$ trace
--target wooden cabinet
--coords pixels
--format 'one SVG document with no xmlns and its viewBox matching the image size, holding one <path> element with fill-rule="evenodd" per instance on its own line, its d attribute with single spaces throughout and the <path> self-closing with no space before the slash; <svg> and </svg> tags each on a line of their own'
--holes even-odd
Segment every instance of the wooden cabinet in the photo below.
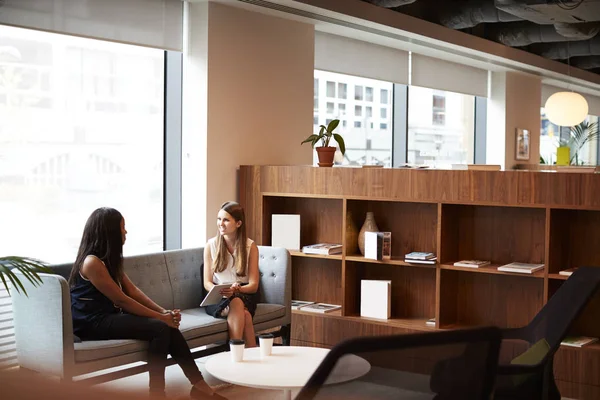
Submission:
<svg viewBox="0 0 600 400">
<path fill-rule="evenodd" d="M 342 304 L 342 311 L 324 314 L 293 311 L 292 338 L 295 344 L 330 347 L 342 340 L 355 336 L 391 334 L 490 325 L 506 328 L 526 325 L 568 278 L 559 274 L 560 270 L 583 265 L 600 266 L 600 175 L 517 171 L 465 171 L 335 168 L 319 168 L 304 166 L 241 166 L 240 171 L 240 201 L 246 210 L 248 235 L 262 245 L 271 245 L 271 215 L 280 213 L 301 215 L 301 245 L 327 242 L 344 244 L 343 254 L 334 256 L 307 255 L 293 251 L 293 299 Z M 561 348 L 555 358 L 556 375 L 563 397 L 592 398 L 600 393 L 600 343 L 580 348 Z M 373 212 L 379 230 L 392 232 L 392 260 L 375 261 L 363 258 L 355 246 L 346 246 L 346 223 L 353 223 L 358 231 L 363 223 L 367 212 Z M 360 283 L 362 279 L 384 279 L 392 281 L 392 299 L 391 320 L 360 318 Z M 571 334 L 600 337 L 600 296 L 596 296 L 574 325 Z M 545 268 L 533 274 L 520 274 L 497 271 L 497 266 L 515 261 L 545 264 Z M 435 265 L 411 264 L 404 262 L 404 254 L 412 251 L 431 251 L 439 257 Z M 489 260 L 493 264 L 478 269 L 455 267 L 453 262 L 465 259 Z M 424 323 L 435 316 L 437 326 L 431 327 Z M 519 354 L 517 347 L 507 350 Z"/>
</svg>

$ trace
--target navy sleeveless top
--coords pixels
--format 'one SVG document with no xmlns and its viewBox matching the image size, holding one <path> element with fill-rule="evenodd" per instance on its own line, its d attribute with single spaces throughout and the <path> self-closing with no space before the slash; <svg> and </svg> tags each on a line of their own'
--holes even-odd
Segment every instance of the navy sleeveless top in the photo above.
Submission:
<svg viewBox="0 0 600 400">
<path fill-rule="evenodd" d="M 73 323 L 73 331 L 76 336 L 85 336 L 85 331 L 94 328 L 95 323 L 103 318 L 107 315 L 121 312 L 121 309 L 115 306 L 112 301 L 100 292 L 90 281 L 86 279 L 79 273 L 75 278 L 75 284 L 70 288 L 71 300 L 71 307 Z"/>
</svg>

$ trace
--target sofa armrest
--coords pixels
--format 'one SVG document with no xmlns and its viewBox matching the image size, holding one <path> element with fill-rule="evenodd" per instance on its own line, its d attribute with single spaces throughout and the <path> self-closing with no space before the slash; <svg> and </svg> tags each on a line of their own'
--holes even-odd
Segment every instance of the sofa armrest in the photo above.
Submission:
<svg viewBox="0 0 600 400">
<path fill-rule="evenodd" d="M 28 296 L 13 290 L 12 295 L 16 345 L 18 362 L 21 367 L 41 372 L 45 372 L 68 379 L 72 378 L 74 362 L 74 350 L 70 292 L 68 283 L 62 276 L 43 273 L 39 274 L 44 283 L 35 287 L 18 271 L 12 271 L 17 273 L 27 292 Z"/>
<path fill-rule="evenodd" d="M 286 307 L 286 316 L 289 316 L 291 321 L 291 281 L 292 277 L 291 266 L 291 257 L 287 249 L 267 246 L 258 246 L 259 254 L 260 285 L 259 290 L 260 295 L 259 302 L 282 305 Z"/>
</svg>

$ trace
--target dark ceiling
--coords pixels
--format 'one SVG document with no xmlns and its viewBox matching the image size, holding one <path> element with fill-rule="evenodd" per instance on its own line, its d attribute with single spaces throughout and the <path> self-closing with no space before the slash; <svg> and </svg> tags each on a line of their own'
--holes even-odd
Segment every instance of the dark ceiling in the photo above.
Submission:
<svg viewBox="0 0 600 400">
<path fill-rule="evenodd" d="M 600 0 L 362 0 L 370 3 L 467 33 L 558 61 L 595 73 L 600 75 Z"/>
</svg>

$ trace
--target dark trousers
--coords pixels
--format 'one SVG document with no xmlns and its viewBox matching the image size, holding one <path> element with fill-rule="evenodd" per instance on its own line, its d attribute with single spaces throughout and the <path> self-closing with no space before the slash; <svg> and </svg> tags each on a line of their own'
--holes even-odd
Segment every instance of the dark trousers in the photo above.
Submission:
<svg viewBox="0 0 600 400">
<path fill-rule="evenodd" d="M 127 314 L 110 314 L 94 324 L 81 335 L 83 340 L 133 339 L 149 341 L 148 349 L 149 385 L 151 391 L 164 391 L 165 385 L 165 373 L 167 354 L 171 354 L 172 358 L 177 362 L 192 385 L 200 381 L 202 376 L 191 354 L 189 347 L 179 329 L 172 328 L 163 322 L 156 319 Z"/>
</svg>

